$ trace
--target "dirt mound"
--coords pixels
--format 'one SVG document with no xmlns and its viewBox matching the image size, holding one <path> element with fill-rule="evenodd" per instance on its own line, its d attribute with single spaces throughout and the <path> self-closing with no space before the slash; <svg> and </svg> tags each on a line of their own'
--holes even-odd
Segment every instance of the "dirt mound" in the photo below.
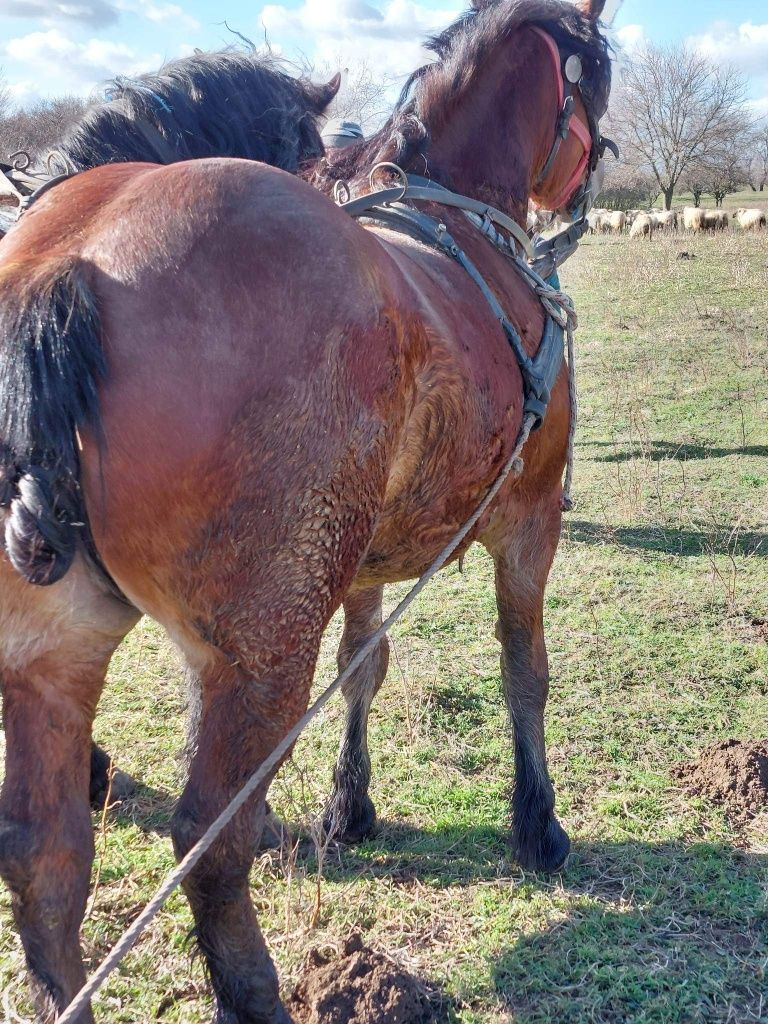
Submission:
<svg viewBox="0 0 768 1024">
<path fill-rule="evenodd" d="M 297 1024 L 428 1024 L 434 1018 L 427 994 L 422 984 L 386 957 L 364 945 L 359 934 L 347 939 L 339 957 L 325 957 L 317 951 L 312 951 L 288 1007 Z"/>
<path fill-rule="evenodd" d="M 744 741 L 730 739 L 713 744 L 707 748 L 696 761 L 688 762 L 677 767 L 674 773 L 689 793 L 705 797 L 723 806 L 727 814 L 733 819 L 743 821 L 768 808 L 768 740 Z"/>
</svg>

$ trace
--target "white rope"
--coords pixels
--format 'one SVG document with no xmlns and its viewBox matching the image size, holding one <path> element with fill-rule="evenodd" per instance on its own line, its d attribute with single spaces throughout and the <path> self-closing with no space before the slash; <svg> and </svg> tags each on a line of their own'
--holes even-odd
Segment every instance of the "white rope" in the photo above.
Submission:
<svg viewBox="0 0 768 1024">
<path fill-rule="evenodd" d="M 573 511 L 574 503 L 572 493 L 572 489 L 575 453 L 575 439 L 578 416 L 578 400 L 575 367 L 575 343 L 574 339 L 575 317 L 569 316 L 566 329 L 567 339 L 568 381 L 570 408 L 570 416 L 567 449 L 567 460 L 561 500 L 561 510 L 565 512 Z"/>
<path fill-rule="evenodd" d="M 578 415 L 578 400 L 575 367 L 575 342 L 574 333 L 578 325 L 576 310 L 572 299 L 563 291 L 554 287 L 543 279 L 521 258 L 517 257 L 516 262 L 547 312 L 566 331 L 567 347 L 568 383 L 570 410 L 566 464 L 560 508 L 565 512 L 573 511 L 574 503 L 572 493 L 575 453 L 575 439 Z"/>
<path fill-rule="evenodd" d="M 328 687 L 249 778 L 241 789 L 164 881 L 146 906 L 74 998 L 58 1020 L 58 1024 L 72 1024 L 157 914 L 170 896 L 199 861 L 237 812 L 276 768 L 306 727 L 347 679 L 352 675 L 393 624 L 397 621 L 465 538 L 494 499 L 510 473 L 519 476 L 523 469 L 521 453 L 530 433 L 535 417 L 529 413 L 524 419 L 513 450 L 483 500 L 414 586 L 355 655 L 344 670 Z"/>
</svg>

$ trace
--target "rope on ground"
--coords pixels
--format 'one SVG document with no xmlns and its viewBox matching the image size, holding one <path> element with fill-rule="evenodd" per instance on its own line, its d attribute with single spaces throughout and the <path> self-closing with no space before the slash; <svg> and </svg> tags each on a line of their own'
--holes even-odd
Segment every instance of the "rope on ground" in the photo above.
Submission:
<svg viewBox="0 0 768 1024">
<path fill-rule="evenodd" d="M 132 947 L 169 898 L 215 841 L 221 832 L 287 754 L 304 729 L 361 664 L 395 622 L 399 619 L 466 537 L 495 498 L 510 473 L 519 476 L 523 469 L 521 453 L 531 431 L 535 417 L 529 413 L 524 419 L 513 450 L 482 501 L 413 587 L 350 661 L 346 668 L 328 687 L 249 778 L 241 789 L 164 881 L 146 906 L 58 1019 L 58 1024 L 74 1024 L 77 1017 Z"/>
</svg>

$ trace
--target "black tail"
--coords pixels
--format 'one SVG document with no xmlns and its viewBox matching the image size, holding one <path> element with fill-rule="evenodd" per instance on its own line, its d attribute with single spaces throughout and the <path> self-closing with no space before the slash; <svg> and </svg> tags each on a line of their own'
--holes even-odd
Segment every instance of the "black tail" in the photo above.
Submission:
<svg viewBox="0 0 768 1024">
<path fill-rule="evenodd" d="M 106 371 L 94 299 L 76 264 L 45 288 L 21 284 L 13 273 L 5 276 L 0 287 L 0 508 L 11 509 L 5 524 L 5 548 L 14 567 L 28 582 L 45 586 L 61 579 L 71 565 L 84 530 L 85 516 L 80 494 L 77 429 L 84 426 L 99 429 L 98 386 Z"/>
</svg>

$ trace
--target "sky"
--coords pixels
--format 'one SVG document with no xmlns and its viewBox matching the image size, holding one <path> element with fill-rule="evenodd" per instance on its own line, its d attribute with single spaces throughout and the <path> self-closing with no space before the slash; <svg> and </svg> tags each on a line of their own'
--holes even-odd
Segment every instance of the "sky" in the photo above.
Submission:
<svg viewBox="0 0 768 1024">
<path fill-rule="evenodd" d="M 0 66 L 17 104 L 63 93 L 92 94 L 111 77 L 158 69 L 165 60 L 191 53 L 194 48 L 218 48 L 236 40 L 223 21 L 259 45 L 267 39 L 273 50 L 289 60 L 316 68 L 316 78 L 366 59 L 375 72 L 397 82 L 427 59 L 419 40 L 449 23 L 466 5 L 460 0 L 286 0 L 270 2 L 247 0 L 0 0 Z M 748 100 L 758 114 L 768 115 L 768 3 L 764 0 L 622 0 L 608 0 L 606 12 L 614 45 L 629 52 L 646 41 L 667 44 L 688 42 L 717 61 L 735 63 L 749 77 Z"/>
</svg>

